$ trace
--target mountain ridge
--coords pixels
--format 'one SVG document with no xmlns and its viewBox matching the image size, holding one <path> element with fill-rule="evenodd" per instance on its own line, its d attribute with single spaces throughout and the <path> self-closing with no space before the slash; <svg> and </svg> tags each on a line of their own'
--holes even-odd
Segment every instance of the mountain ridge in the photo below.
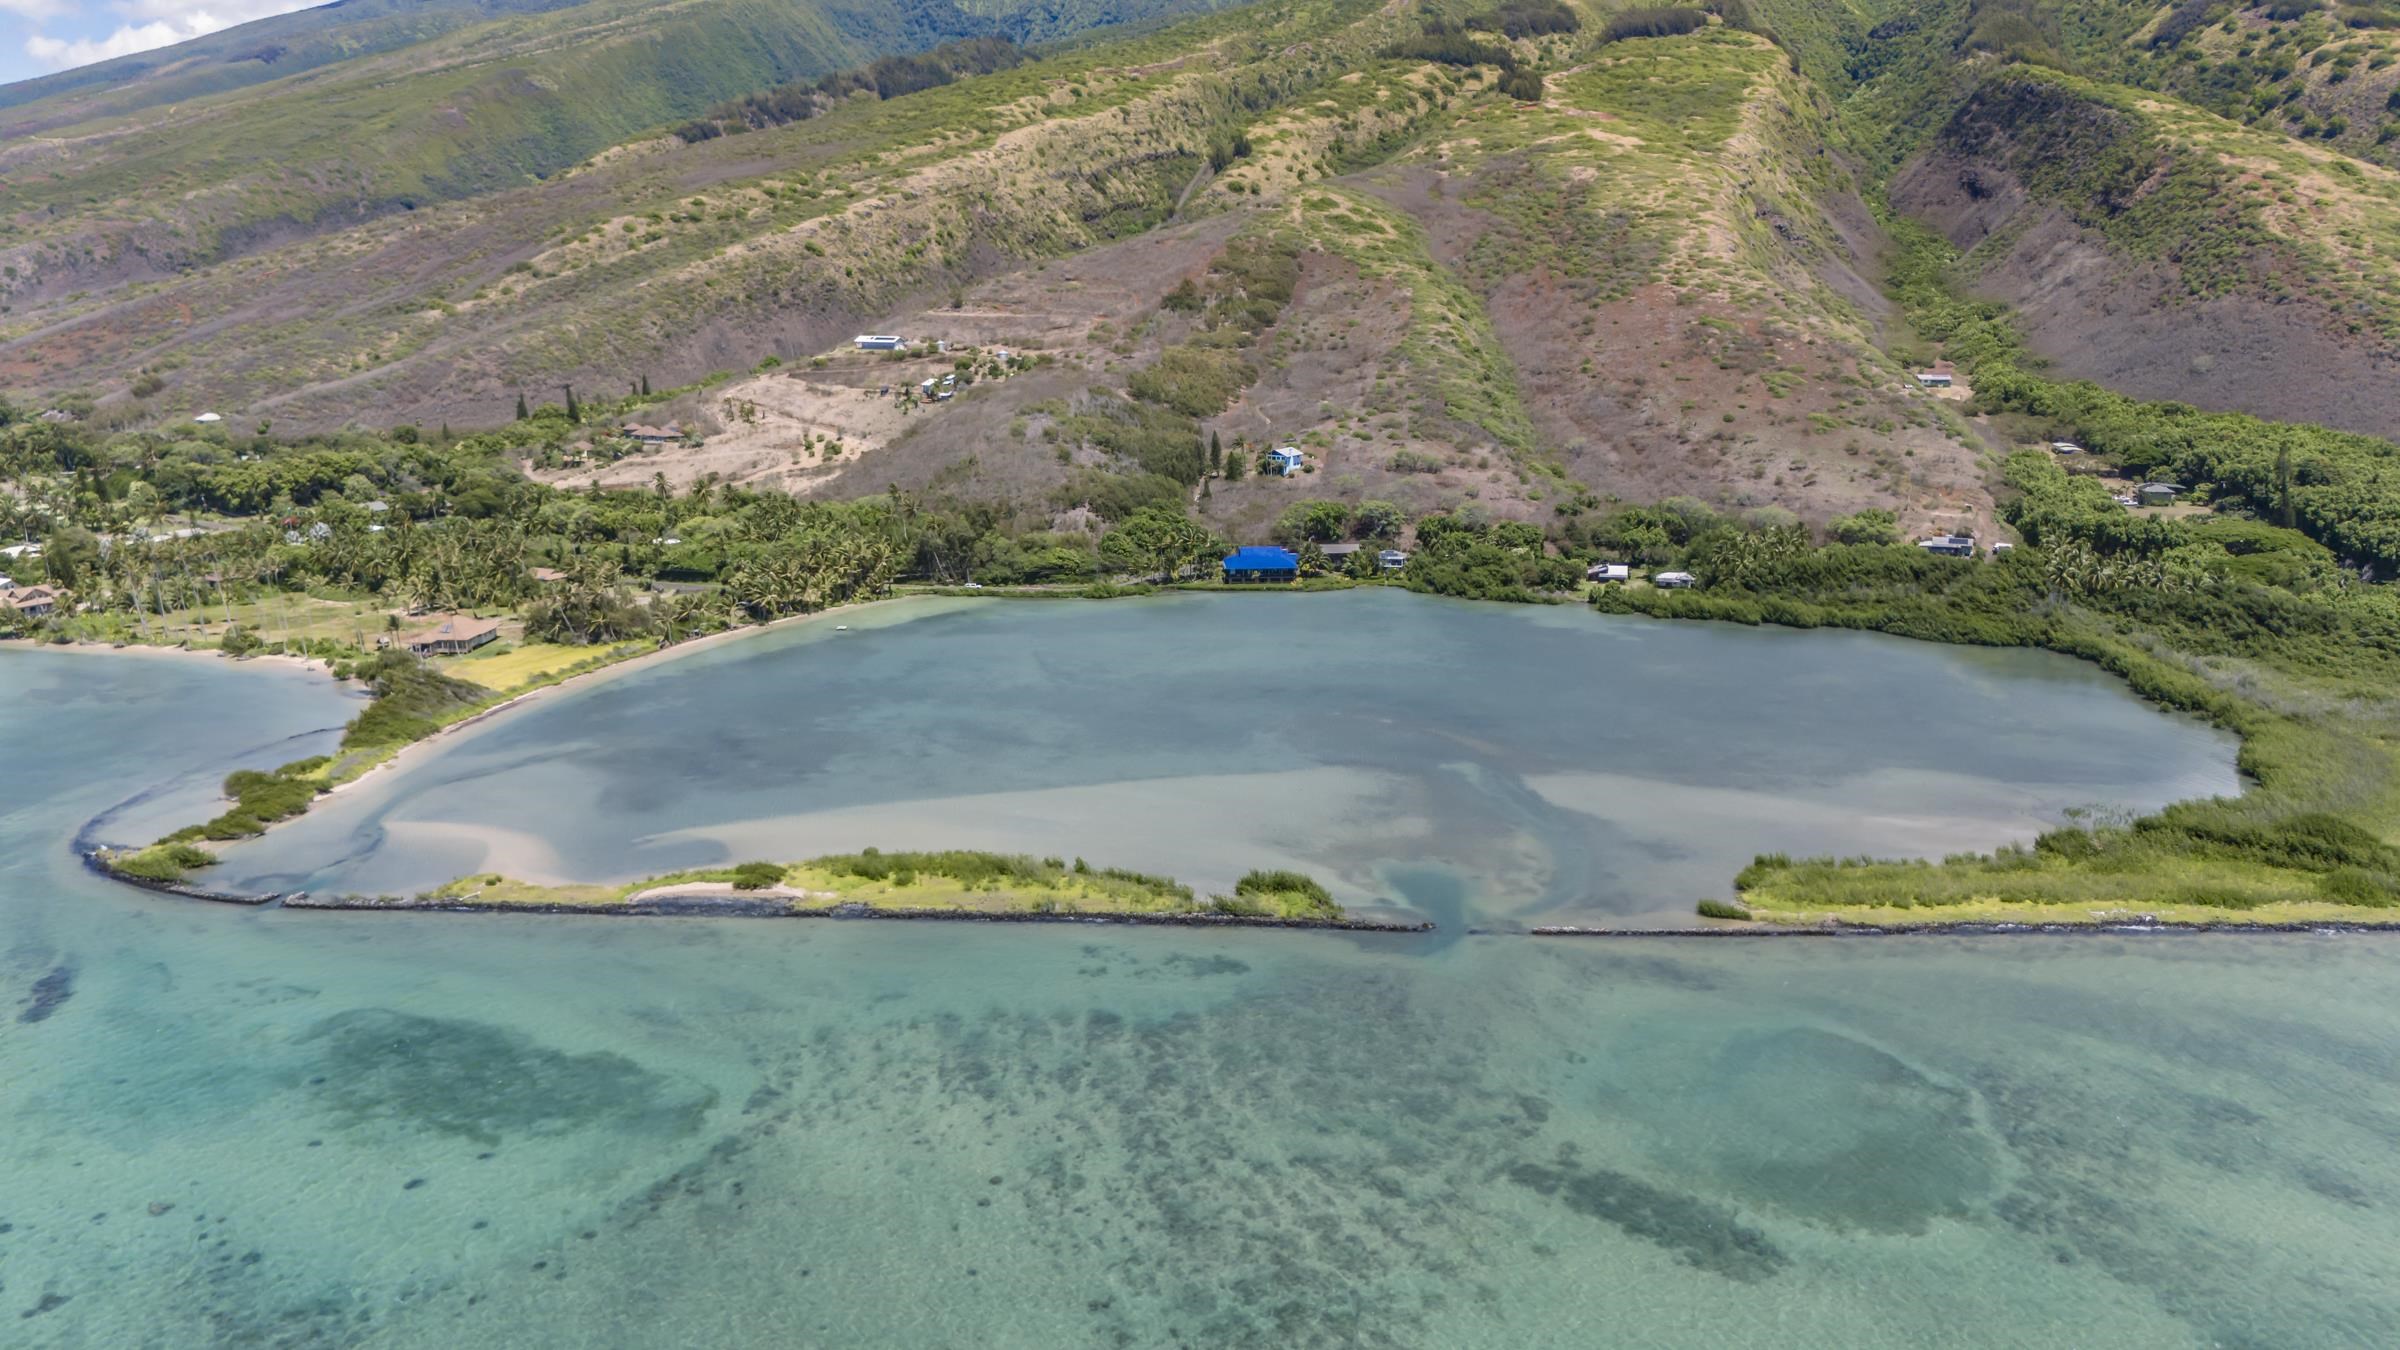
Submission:
<svg viewBox="0 0 2400 1350">
<path fill-rule="evenodd" d="M 825 81 L 772 116 L 669 134 L 695 98 L 626 111 L 604 147 L 538 175 L 508 166 L 359 219 L 139 214 L 168 192 L 115 198 L 127 262 L 42 253 L 94 234 L 70 198 L 92 178 L 41 187 L 45 217 L 0 245 L 0 383 L 94 394 L 95 415 L 136 425 L 212 411 L 307 432 L 404 423 L 489 426 L 564 391 L 699 385 L 672 406 L 702 446 L 615 456 L 544 444 L 525 463 L 556 482 L 731 481 L 832 497 L 939 488 L 1065 511 L 1211 488 L 1221 514 L 1265 513 L 1289 488 L 1201 480 L 1192 444 L 1296 442 L 1315 456 L 1316 490 L 1428 509 L 1467 500 L 1516 519 L 1567 519 L 1599 502 L 1680 496 L 1811 521 L 1887 509 L 1912 528 L 1990 530 L 2002 429 L 1912 378 L 1933 356 L 1884 293 L 1888 218 L 1922 217 L 1960 249 L 1959 284 L 2015 308 L 2032 354 L 2134 394 L 2400 434 L 2394 358 L 2400 179 L 2343 136 L 2293 137 L 2271 116 L 2231 120 L 2175 99 L 2152 53 L 2200 39 L 2129 3 L 2070 10 L 2039 0 L 1719 0 L 1705 13 L 1521 0 L 1269 0 L 1210 17 L 1146 9 L 1140 31 L 1096 33 L 1021 65 L 883 99 L 869 80 Z M 950 403 L 896 408 L 879 367 L 839 348 L 865 329 L 947 337 L 1035 361 Z M 590 71 L 663 39 L 601 3 L 562 46 Z M 521 71 L 530 39 L 506 26 L 431 44 L 466 67 Z M 803 0 L 681 0 L 666 17 L 792 16 Z M 2327 51 L 2382 42 L 2227 8 L 2238 30 L 2322 33 Z M 783 80 L 771 62 L 714 87 L 761 95 Z M 1264 283 L 1254 256 L 1270 244 L 1290 279 Z M 1068 19 L 1012 8 L 1025 32 Z M 511 20 L 558 37 L 567 18 Z"/>
</svg>

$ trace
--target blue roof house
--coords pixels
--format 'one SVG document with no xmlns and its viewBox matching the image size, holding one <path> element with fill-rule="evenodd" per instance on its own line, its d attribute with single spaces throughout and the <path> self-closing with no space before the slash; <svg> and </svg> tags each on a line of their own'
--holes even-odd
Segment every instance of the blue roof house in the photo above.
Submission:
<svg viewBox="0 0 2400 1350">
<path fill-rule="evenodd" d="M 1271 546 L 1245 546 L 1223 559 L 1223 579 L 1228 584 L 1295 582 L 1298 577 L 1298 557 L 1291 550 Z"/>
</svg>

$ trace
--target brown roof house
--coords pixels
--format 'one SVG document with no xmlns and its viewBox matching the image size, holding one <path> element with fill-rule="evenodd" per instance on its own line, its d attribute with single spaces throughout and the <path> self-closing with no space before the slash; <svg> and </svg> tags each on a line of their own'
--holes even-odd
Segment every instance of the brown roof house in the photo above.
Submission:
<svg viewBox="0 0 2400 1350">
<path fill-rule="evenodd" d="M 53 613 L 57 603 L 57 593 L 49 587 L 36 585 L 25 587 L 13 587 L 0 594 L 0 601 L 24 617 L 36 619 Z"/>
<path fill-rule="evenodd" d="M 546 567 L 535 567 L 530 570 L 530 577 L 535 583 L 544 585 L 560 583 L 568 579 L 568 573 L 557 569 Z"/>
<path fill-rule="evenodd" d="M 624 436 L 646 445 L 654 445 L 678 442 L 684 438 L 679 425 L 671 423 L 664 427 L 655 427 L 639 424 L 627 423 L 620 429 Z"/>
<path fill-rule="evenodd" d="M 410 634 L 404 640 L 407 650 L 419 656 L 465 654 L 498 638 L 500 620 L 453 614 L 441 617 L 435 625 Z"/>
</svg>

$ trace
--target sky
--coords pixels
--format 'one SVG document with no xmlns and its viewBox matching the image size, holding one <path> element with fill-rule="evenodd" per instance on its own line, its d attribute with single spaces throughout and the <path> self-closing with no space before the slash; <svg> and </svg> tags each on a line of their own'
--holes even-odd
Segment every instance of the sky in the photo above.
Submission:
<svg viewBox="0 0 2400 1350">
<path fill-rule="evenodd" d="M 183 41 L 251 20 L 319 4 L 326 0 L 0 0 L 0 84 Z"/>
</svg>

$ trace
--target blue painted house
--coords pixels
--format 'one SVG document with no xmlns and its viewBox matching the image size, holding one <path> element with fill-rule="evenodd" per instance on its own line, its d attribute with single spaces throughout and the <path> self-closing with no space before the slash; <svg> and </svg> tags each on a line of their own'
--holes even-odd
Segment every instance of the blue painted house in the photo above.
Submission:
<svg viewBox="0 0 2400 1350">
<path fill-rule="evenodd" d="M 1297 447 L 1283 446 L 1270 451 L 1266 458 L 1268 467 L 1283 476 L 1288 477 L 1300 472 L 1305 463 L 1305 456 Z"/>
<path fill-rule="evenodd" d="M 1227 584 L 1294 582 L 1298 577 L 1298 557 L 1291 550 L 1271 546 L 1245 546 L 1223 559 L 1223 578 Z"/>
</svg>

